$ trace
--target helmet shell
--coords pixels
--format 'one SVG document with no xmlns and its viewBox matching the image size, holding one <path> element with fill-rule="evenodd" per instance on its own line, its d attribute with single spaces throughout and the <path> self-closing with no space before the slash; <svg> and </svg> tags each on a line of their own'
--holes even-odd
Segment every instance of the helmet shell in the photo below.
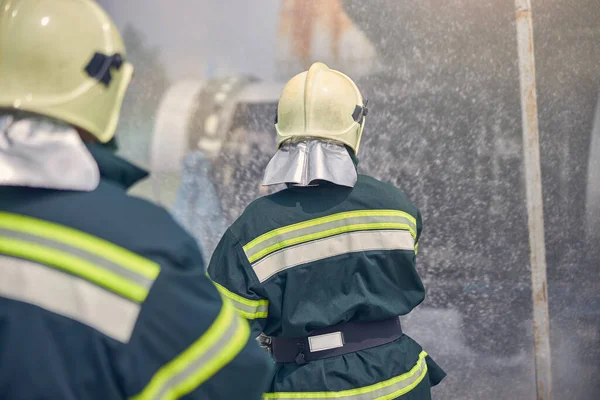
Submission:
<svg viewBox="0 0 600 400">
<path fill-rule="evenodd" d="M 347 76 L 341 72 L 330 69 L 327 65 L 317 62 L 312 65 L 309 70 L 295 76 L 286 84 L 279 100 L 276 127 L 279 147 L 284 141 L 301 137 L 329 139 L 343 143 L 352 148 L 357 154 L 365 121 L 366 110 L 361 93 L 355 83 Z"/>
<path fill-rule="evenodd" d="M 90 133 L 102 142 L 107 142 L 114 136 L 124 95 L 133 73 L 133 67 L 125 61 L 125 47 L 121 36 L 113 22 L 94 0 L 6 0 L 0 4 L 0 107 L 19 109 L 62 120 Z"/>
</svg>

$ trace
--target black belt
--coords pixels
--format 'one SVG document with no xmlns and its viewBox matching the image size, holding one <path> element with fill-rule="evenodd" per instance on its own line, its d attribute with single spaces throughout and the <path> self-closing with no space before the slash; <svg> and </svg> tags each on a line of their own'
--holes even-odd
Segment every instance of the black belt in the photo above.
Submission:
<svg viewBox="0 0 600 400">
<path fill-rule="evenodd" d="M 399 316 L 386 320 L 371 322 L 349 322 L 311 332 L 309 336 L 293 338 L 271 337 L 272 354 L 276 362 L 281 363 L 295 362 L 300 365 L 316 360 L 347 354 L 393 342 L 402 336 L 402 331 Z"/>
</svg>

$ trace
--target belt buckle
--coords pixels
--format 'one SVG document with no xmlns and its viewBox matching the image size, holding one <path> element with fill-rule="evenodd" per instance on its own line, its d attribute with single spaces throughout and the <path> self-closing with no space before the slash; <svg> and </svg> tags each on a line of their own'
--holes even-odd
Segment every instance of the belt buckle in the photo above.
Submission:
<svg viewBox="0 0 600 400">
<path fill-rule="evenodd" d="M 271 355 L 273 352 L 272 346 L 272 341 L 271 337 L 268 336 L 263 333 L 261 333 L 256 339 L 260 347 Z"/>
</svg>

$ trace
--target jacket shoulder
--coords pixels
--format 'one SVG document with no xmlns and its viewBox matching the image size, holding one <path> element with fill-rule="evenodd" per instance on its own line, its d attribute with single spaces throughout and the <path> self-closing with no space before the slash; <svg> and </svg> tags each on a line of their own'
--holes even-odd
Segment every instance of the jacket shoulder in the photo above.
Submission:
<svg viewBox="0 0 600 400">
<path fill-rule="evenodd" d="M 403 191 L 390 184 L 367 175 L 359 175 L 353 194 L 371 206 L 382 208 L 387 208 L 396 209 L 408 212 L 416 217 L 418 209 Z"/>
<path fill-rule="evenodd" d="M 127 195 L 123 189 L 103 180 L 95 191 L 87 192 L 61 191 L 23 188 L 14 192 L 11 200 L 1 205 L 3 210 L 52 222 L 78 230 L 105 240 L 164 265 L 170 264 L 176 267 L 187 268 L 194 266 L 203 267 L 202 255 L 194 239 L 174 219 L 167 210 L 143 199 Z M 30 201 L 23 201 L 26 197 Z"/>
<path fill-rule="evenodd" d="M 89 201 L 99 203 L 97 207 L 98 215 L 90 229 L 98 229 L 97 235 L 102 237 L 139 254 L 148 257 L 162 258 L 180 268 L 204 267 L 201 251 L 195 240 L 173 217 L 166 209 L 144 199 L 128 195 L 117 188 L 108 184 L 99 188 Z"/>
<path fill-rule="evenodd" d="M 268 231 L 300 222 L 346 211 L 387 209 L 404 211 L 418 219 L 419 210 L 402 191 L 389 184 L 365 175 L 359 175 L 356 185 L 352 188 L 331 185 L 318 188 L 286 189 L 276 193 L 256 199 L 246 208 L 242 214 L 233 224 L 230 229 L 235 236 L 246 242 Z"/>
</svg>

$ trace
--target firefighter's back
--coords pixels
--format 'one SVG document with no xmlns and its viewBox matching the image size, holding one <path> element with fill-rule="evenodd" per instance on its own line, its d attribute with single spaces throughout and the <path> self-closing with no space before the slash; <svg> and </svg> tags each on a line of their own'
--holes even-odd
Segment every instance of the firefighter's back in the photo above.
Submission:
<svg viewBox="0 0 600 400">
<path fill-rule="evenodd" d="M 245 243 L 244 249 L 257 275 L 269 293 L 280 291 L 283 320 L 276 316 L 267 326 L 266 334 L 279 334 L 289 337 L 305 335 L 312 330 L 350 321 L 373 321 L 406 314 L 423 300 L 425 292 L 415 268 L 415 251 L 421 227 L 421 218 L 418 210 L 400 190 L 367 176 L 360 175 L 354 189 L 325 183 L 312 187 L 293 187 L 259 199 L 250 205 L 241 217 L 230 229 Z"/>
<path fill-rule="evenodd" d="M 269 301 L 269 313 L 264 326 L 264 333 L 274 338 L 275 347 L 278 338 L 319 337 L 313 333 L 327 328 L 334 335 L 337 327 L 350 323 L 380 323 L 408 313 L 423 300 L 425 292 L 415 268 L 415 255 L 421 228 L 421 217 L 419 211 L 400 190 L 367 176 L 360 175 L 354 188 L 325 183 L 309 187 L 293 187 L 254 201 L 231 228 L 232 234 L 240 239 L 244 250 Z M 418 344 L 404 334 L 391 342 L 347 354 L 313 360 L 305 364 L 294 362 L 280 362 L 270 393 L 295 392 L 336 392 L 349 390 L 348 395 L 370 395 L 369 399 L 411 392 L 410 398 L 421 399 L 443 375 Z M 433 370 L 428 372 L 428 363 Z"/>
<path fill-rule="evenodd" d="M 256 399 L 260 397 L 269 371 L 269 362 L 249 337 L 249 329 L 227 302 L 223 303 L 219 293 L 205 275 L 201 253 L 192 237 L 176 224 L 166 211 L 144 200 L 127 196 L 125 190 L 146 173 L 101 149 L 90 148 L 100 168 L 102 179 L 94 191 L 63 191 L 28 187 L 0 186 L 0 373 L 0 399 L 74 399 L 177 398 L 186 395 L 190 398 L 238 398 L 243 394 Z M 227 383 L 234 375 L 238 384 L 234 387 Z"/>
</svg>

